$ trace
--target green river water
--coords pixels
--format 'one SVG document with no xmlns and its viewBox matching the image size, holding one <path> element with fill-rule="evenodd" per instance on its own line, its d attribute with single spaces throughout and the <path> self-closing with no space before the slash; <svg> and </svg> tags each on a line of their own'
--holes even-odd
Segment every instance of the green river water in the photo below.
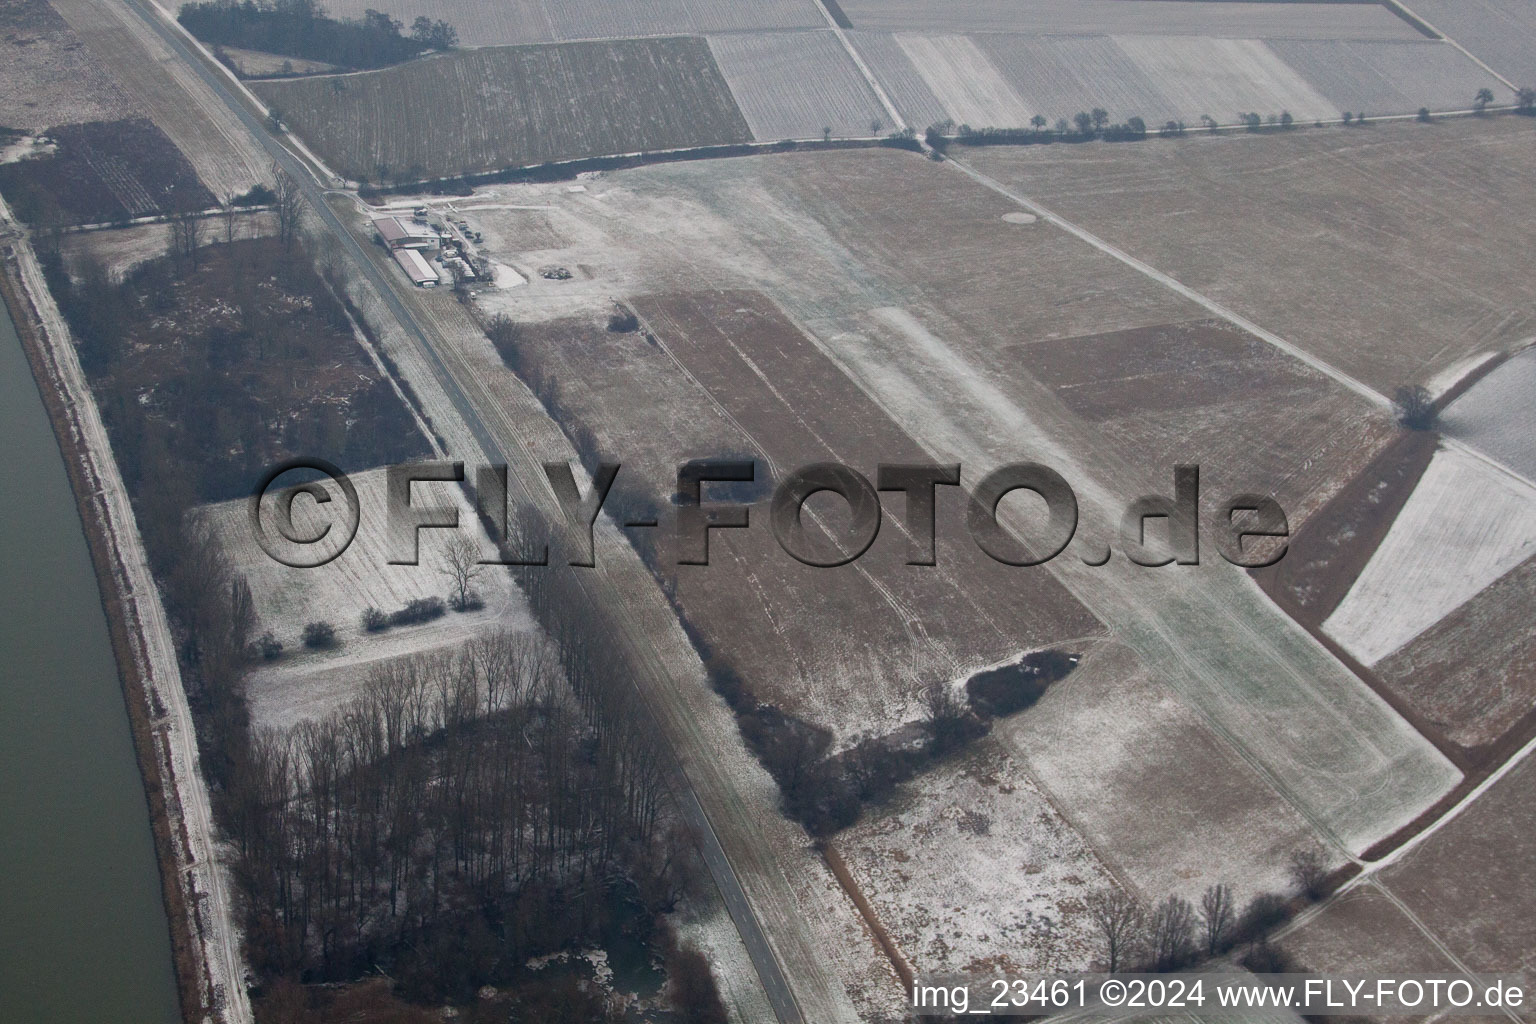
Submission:
<svg viewBox="0 0 1536 1024">
<path fill-rule="evenodd" d="M 0 304 L 0 437 L 8 463 L 0 488 L 0 790 L 0 1022 L 7 1024 L 167 1024 L 179 1020 L 168 936 L 147 810 L 97 584 L 61 456 L 12 323 Z"/>
</svg>

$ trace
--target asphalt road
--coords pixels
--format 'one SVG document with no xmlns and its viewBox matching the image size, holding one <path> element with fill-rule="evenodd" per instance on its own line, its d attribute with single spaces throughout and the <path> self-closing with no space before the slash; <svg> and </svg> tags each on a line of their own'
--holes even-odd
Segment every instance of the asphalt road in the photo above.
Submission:
<svg viewBox="0 0 1536 1024">
<path fill-rule="evenodd" d="M 299 183 L 314 214 L 338 241 L 389 308 L 392 315 L 425 354 L 437 378 L 489 461 L 499 464 L 510 462 L 444 363 L 428 335 L 394 290 L 397 283 L 382 273 L 326 201 L 308 166 L 268 133 L 263 122 L 230 90 L 223 76 L 192 51 L 183 38 L 141 0 L 123 0 L 130 9 L 154 29 L 181 60 L 188 64 L 228 107 L 279 165 Z M 699 838 L 700 852 L 738 930 L 779 1024 L 804 1024 L 804 1018 L 779 963 L 714 830 L 685 774 L 678 772 L 686 787 L 677 795 L 680 811 Z M 616 594 L 592 593 L 594 584 L 583 581 L 594 602 L 612 601 Z"/>
</svg>

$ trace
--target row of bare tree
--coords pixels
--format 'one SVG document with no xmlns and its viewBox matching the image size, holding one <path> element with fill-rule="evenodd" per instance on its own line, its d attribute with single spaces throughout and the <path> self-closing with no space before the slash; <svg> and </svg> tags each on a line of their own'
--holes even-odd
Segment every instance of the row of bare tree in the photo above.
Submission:
<svg viewBox="0 0 1536 1024">
<path fill-rule="evenodd" d="M 1162 972 L 1178 970 L 1206 958 L 1218 956 L 1242 944 L 1265 948 L 1263 955 L 1273 957 L 1267 949 L 1266 937 L 1275 927 L 1291 918 L 1293 901 L 1277 893 L 1257 893 L 1239 912 L 1230 884 L 1220 883 L 1209 886 L 1202 894 L 1198 908 L 1182 897 L 1170 894 L 1147 912 L 1134 897 L 1120 888 L 1099 893 L 1088 899 L 1088 911 L 1099 936 L 1102 964 L 1111 973 L 1131 968 Z M 1316 900 L 1324 894 L 1327 870 L 1321 854 L 1314 849 L 1297 850 L 1290 859 L 1289 874 L 1301 897 Z"/>
</svg>

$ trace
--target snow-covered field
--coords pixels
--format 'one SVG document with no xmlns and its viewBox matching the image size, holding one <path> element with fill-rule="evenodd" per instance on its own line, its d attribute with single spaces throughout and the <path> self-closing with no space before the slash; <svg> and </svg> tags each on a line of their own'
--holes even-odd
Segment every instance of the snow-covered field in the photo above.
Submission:
<svg viewBox="0 0 1536 1024">
<path fill-rule="evenodd" d="M 1170 116 L 1192 121 L 1206 113 L 1223 123 L 1236 120 L 1239 113 L 1254 112 L 1271 116 L 1287 110 L 1297 118 L 1311 119 L 1336 115 L 1335 107 L 1258 40 L 1187 37 L 1117 37 L 1115 41 L 1170 105 L 1165 111 L 1151 115 L 1160 122 Z"/>
<path fill-rule="evenodd" d="M 319 620 L 333 624 L 343 651 L 356 642 L 373 643 L 381 639 L 362 630 L 361 613 L 371 606 L 390 614 L 416 598 L 447 598 L 452 583 L 442 570 L 451 530 L 421 530 L 419 565 L 391 565 L 386 526 L 385 471 L 381 469 L 352 475 L 362 509 L 356 539 L 335 560 L 316 568 L 293 568 L 277 562 L 258 546 L 249 522 L 247 502 L 243 499 L 207 507 L 206 517 L 236 571 L 249 581 L 260 623 L 257 632 L 271 630 L 289 649 L 297 649 L 304 624 Z M 488 565 L 473 586 L 485 603 L 485 611 L 465 616 L 451 612 L 445 621 L 480 619 L 518 624 L 527 619 L 522 597 L 507 572 Z M 460 488 L 450 483 L 417 483 L 413 489 L 415 508 L 452 504 L 460 509 L 460 530 L 476 539 L 486 557 L 494 554 Z M 334 484 L 326 483 L 334 499 L 324 507 L 301 495 L 293 503 L 295 530 L 311 536 L 329 521 L 325 514 L 343 504 Z M 431 627 L 399 627 L 401 635 Z M 275 502 L 275 492 L 269 492 L 264 508 Z M 330 536 L 341 536 L 339 523 Z"/>
<path fill-rule="evenodd" d="M 1536 83 L 1536 6 L 1526 0 L 1412 0 L 1409 6 L 1416 13 L 1518 86 Z M 1506 89 L 1499 92 L 1502 102 L 1509 101 Z"/>
<path fill-rule="evenodd" d="M 80 38 L 44 0 L 23 0 L 0 7 L 0 34 L 6 38 L 5 60 L 0 62 L 0 122 L 9 128 L 37 130 L 62 124 L 129 118 L 142 112 L 132 99 L 123 93 L 112 76 L 81 44 Z"/>
<path fill-rule="evenodd" d="M 977 126 L 1024 126 L 1036 112 L 1018 94 L 972 39 L 959 35 L 931 36 L 901 34 L 896 37 L 898 43 L 949 117 L 958 124 Z"/>
<path fill-rule="evenodd" d="M 1438 452 L 1387 536 L 1339 606 L 1323 624 L 1323 629 L 1366 665 L 1374 665 L 1447 615 L 1536 552 L 1536 489 L 1465 450 L 1451 449 Z"/>
<path fill-rule="evenodd" d="M 1258 774 L 1201 714 L 1199 708 L 1157 678 L 1131 650 L 1110 641 L 1087 650 L 1078 670 L 1052 688 L 1035 708 L 995 724 L 993 733 L 1053 801 L 1071 815 L 1073 825 L 1148 905 L 1171 894 L 1195 901 L 1208 885 L 1223 882 L 1233 885 L 1239 899 L 1287 887 L 1286 865 L 1292 851 L 1312 847 L 1319 839 L 1304 817 Z"/>
<path fill-rule="evenodd" d="M 710 49 L 756 140 L 770 142 L 785 139 L 819 139 L 829 127 L 834 137 L 869 137 L 874 121 L 890 130 L 889 116 L 834 33 L 816 32 L 735 34 L 710 36 Z"/>
<path fill-rule="evenodd" d="M 1266 117 L 1286 112 L 1301 121 L 1336 118 L 1344 111 L 1392 114 L 1467 108 L 1478 89 L 1499 83 L 1451 45 L 1425 39 L 1383 40 L 1258 39 L 1205 35 L 1130 34 L 1046 35 L 979 33 L 969 36 L 860 31 L 849 37 L 905 118 L 918 127 L 946 119 L 979 127 L 1023 127 L 1038 113 L 1051 123 L 1100 106 L 1117 122 L 1137 115 L 1153 126 L 1176 119 L 1195 124 L 1205 114 L 1224 124 L 1237 122 L 1241 113 L 1256 112 Z"/>
<path fill-rule="evenodd" d="M 1085 969 L 1097 945 L 1083 905 L 1086 897 L 1116 885 L 1096 856 L 1006 753 L 986 741 L 970 752 L 914 780 L 889 808 L 873 810 L 858 824 L 838 837 L 835 843 L 856 880 L 899 948 L 919 974 L 988 970 L 1002 972 Z"/>
<path fill-rule="evenodd" d="M 1186 34 L 1231 37 L 1321 38 L 1417 38 L 1416 30 L 1381 6 L 1373 4 L 1199 2 L 1195 0 L 1034 0 L 1006 3 L 995 0 L 841 0 L 841 6 L 857 29 L 900 31 L 905 30 L 949 32 L 1017 32 L 1055 35 L 1129 33 L 1156 35 Z M 1509 5 L 1521 4 L 1524 0 L 1504 0 Z M 1442 0 L 1449 5 L 1462 0 Z"/>
<path fill-rule="evenodd" d="M 1514 356 L 1471 387 L 1442 414 L 1441 423 L 1443 431 L 1497 460 L 1529 480 L 1536 480 L 1536 347 Z"/>
</svg>

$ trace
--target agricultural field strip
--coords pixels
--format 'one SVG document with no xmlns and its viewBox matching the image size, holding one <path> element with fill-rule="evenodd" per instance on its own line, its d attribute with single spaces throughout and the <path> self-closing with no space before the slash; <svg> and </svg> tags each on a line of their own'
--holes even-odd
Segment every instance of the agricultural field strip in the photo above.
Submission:
<svg viewBox="0 0 1536 1024">
<path fill-rule="evenodd" d="M 872 122 L 886 123 L 889 113 L 839 39 L 828 31 L 718 35 L 708 37 L 710 51 L 757 141 L 821 138 L 826 127 L 838 136 L 868 137 Z"/>
<path fill-rule="evenodd" d="M 1001 4 L 994 0 L 842 0 L 842 7 L 858 30 L 978 33 L 983 32 L 1016 32 L 1039 35 L 1096 34 L 1195 35 L 1242 37 L 1385 38 L 1422 38 L 1416 30 L 1383 6 L 1360 4 L 1214 3 L 1171 0 L 1035 0 Z"/>
<path fill-rule="evenodd" d="M 899 129 L 909 127 L 903 113 L 886 90 L 883 84 L 850 37 L 850 32 L 844 29 L 821 0 L 812 0 L 831 31 L 835 34 L 840 44 L 857 67 L 860 73 L 885 109 L 894 126 Z"/>
<path fill-rule="evenodd" d="M 1019 205 L 1039 218 L 1057 227 L 1189 300 L 1198 304 L 1213 314 L 1264 341 L 1345 387 L 1378 408 L 1389 409 L 1392 403 L 1386 396 L 1314 355 L 1298 347 L 1084 229 L 972 167 L 962 159 L 951 159 L 946 162 L 985 187 Z"/>
<path fill-rule="evenodd" d="M 750 761 L 728 719 L 710 736 L 703 727 L 707 718 L 722 716 L 713 704 L 678 715 L 675 680 L 696 676 L 701 670 L 690 646 L 675 642 L 665 650 L 642 643 L 638 651 L 648 659 L 647 699 L 675 726 L 667 735 L 687 773 L 688 785 L 681 797 L 684 813 L 699 830 L 704 855 L 781 1022 L 803 1019 L 798 1003 L 808 1001 L 817 1021 L 853 1021 L 857 1018 L 841 985 L 827 975 L 803 917 L 792 910 L 797 904 L 780 857 L 762 834 L 774 815 L 751 802 L 740 781 L 722 773 L 720 735 L 729 736 L 725 748 Z M 135 0 L 127 4 L 210 89 L 254 141 L 300 182 L 313 209 L 351 257 L 409 346 L 416 346 L 428 365 L 427 379 L 412 379 L 415 392 L 425 401 L 439 430 L 465 439 L 461 453 L 496 451 L 498 446 L 481 447 L 477 439 L 489 437 L 477 407 L 471 404 L 422 327 L 393 290 L 394 276 L 378 265 L 327 204 L 300 158 L 267 136 L 253 114 L 232 95 L 222 79 L 228 75 L 202 64 L 183 40 Z M 624 587 L 639 599 L 612 603 L 635 614 L 644 611 L 668 629 L 641 628 L 640 635 L 661 636 L 679 632 L 675 618 L 656 595 L 647 570 L 633 558 L 624 581 L 602 580 L 609 591 Z M 505 421 L 529 475 L 534 458 L 515 423 Z M 227 905 L 216 901 L 212 911 L 227 930 L 231 919 Z M 779 957 L 793 968 L 797 991 L 789 992 Z M 553 507 L 546 483 L 530 493 Z M 610 538 L 610 546 L 634 556 L 624 538 Z M 237 969 L 239 958 L 226 938 L 223 950 Z M 183 738 L 195 756 L 195 740 L 189 730 Z M 749 902 L 742 883 L 744 877 L 755 894 Z M 702 790 L 711 801 L 708 813 L 698 795 Z M 245 1003 L 243 988 L 236 995 L 237 1007 Z M 764 954 L 763 943 L 772 941 L 773 952 Z M 731 859 L 723 851 L 729 842 Z"/>
<path fill-rule="evenodd" d="M 203 183 L 214 195 L 243 192 L 266 176 L 261 144 L 254 142 L 229 115 L 206 84 L 176 61 L 158 33 L 163 27 L 156 15 L 144 10 L 144 20 L 135 16 L 137 0 L 129 0 L 127 6 L 112 4 L 104 7 L 89 0 L 51 0 L 55 8 L 139 105 L 192 164 Z"/>
<path fill-rule="evenodd" d="M 1236 120 L 1239 113 L 1277 114 L 1282 109 L 1309 120 L 1335 114 L 1334 105 L 1315 90 L 1260 41 L 1248 39 L 1212 39 L 1201 37 L 1177 37 L 1115 36 L 1114 41 L 1161 94 L 1169 98 L 1171 106 L 1167 116 L 1192 119 L 1211 112 L 1218 121 Z M 1154 119 L 1161 122 L 1165 115 L 1157 114 Z"/>
<path fill-rule="evenodd" d="M 1394 653 L 1536 552 L 1536 491 L 1494 464 L 1459 447 L 1438 452 L 1387 534 L 1349 591 L 1321 628 L 1369 667 Z"/>
<path fill-rule="evenodd" d="M 978 126 L 1025 126 L 1036 112 L 1018 94 L 971 38 L 963 36 L 924 36 L 902 33 L 895 40 L 950 118 L 957 123 Z"/>
<path fill-rule="evenodd" d="M 562 160 L 750 141 L 751 133 L 704 39 L 685 36 L 466 50 L 358 75 L 263 81 L 256 89 L 346 174 L 356 179 L 419 180 Z"/>
<path fill-rule="evenodd" d="M 412 0 L 337 0 L 326 5 L 334 17 L 361 18 L 368 8 L 379 9 L 409 24 L 418 14 L 445 19 L 458 30 L 461 46 L 474 47 L 632 38 L 654 36 L 820 28 L 825 18 L 814 0 L 632 0 L 456 0 L 423 5 Z"/>
<path fill-rule="evenodd" d="M 1348 857 L 1405 823 L 1450 788 L 1461 773 L 1316 641 L 1269 601 L 1243 574 L 1218 569 L 1187 582 L 1173 576 L 1145 575 L 1132 587 L 1068 556 L 1051 562 L 1052 573 L 1151 668 L 1201 712 L 1206 722 L 1322 835 Z M 1026 409 L 956 351 L 901 309 L 875 311 L 904 332 L 911 346 L 903 358 L 918 362 L 927 381 L 945 381 L 949 387 L 919 391 L 895 385 L 889 365 L 859 361 L 859 353 L 824 351 L 840 364 L 855 359 L 849 371 L 898 422 L 924 424 L 921 441 L 936 457 L 983 464 L 984 437 L 1028 438 L 1045 462 L 1067 473 L 1089 518 L 1112 522 L 1118 502 L 1075 447 L 1033 421 Z M 933 394 L 967 394 L 980 412 L 976 421 L 962 421 L 939 405 Z M 1201 622 L 1201 644 L 1189 644 L 1188 623 Z M 1290 700 L 1282 716 L 1273 702 L 1282 695 Z M 1009 526 L 1026 533 L 1029 525 L 1009 519 Z M 1393 799 L 1382 802 L 1387 789 L 1396 789 Z"/>
<path fill-rule="evenodd" d="M 1343 109 L 1407 115 L 1426 105 L 1435 110 L 1463 108 L 1479 87 L 1496 84 L 1445 43 L 1423 39 L 1386 41 L 1284 40 L 1138 35 L 1037 36 L 1014 33 L 983 33 L 967 36 L 906 32 L 855 32 L 850 35 L 911 123 L 921 125 L 946 120 L 975 127 L 1023 128 L 1036 113 L 1052 122 L 1095 107 L 1105 107 L 1116 121 L 1138 115 L 1154 125 L 1170 119 L 1190 120 L 1209 113 L 1220 123 L 1234 123 L 1244 111 L 1272 115 L 1286 110 L 1299 119 L 1335 119 Z"/>
</svg>

